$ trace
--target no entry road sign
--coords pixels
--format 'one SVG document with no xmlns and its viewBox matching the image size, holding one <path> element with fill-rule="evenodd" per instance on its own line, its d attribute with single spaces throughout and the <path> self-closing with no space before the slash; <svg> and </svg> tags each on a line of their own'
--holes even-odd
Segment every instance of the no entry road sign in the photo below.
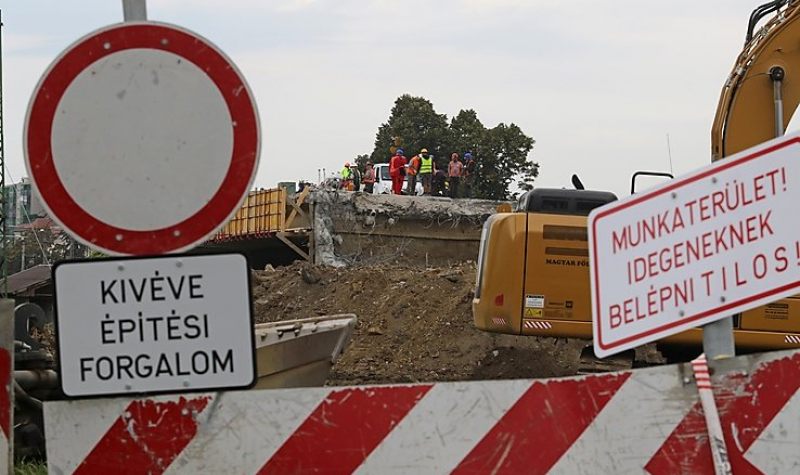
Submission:
<svg viewBox="0 0 800 475">
<path fill-rule="evenodd" d="M 54 271 L 56 296 L 56 319 L 60 373 L 64 393 L 70 397 L 248 387 L 255 379 L 253 325 L 249 289 L 249 270 L 244 256 L 240 254 L 205 255 L 68 261 L 56 265 Z"/>
<path fill-rule="evenodd" d="M 233 63 L 213 44 L 193 33 L 171 25 L 145 22 L 114 25 L 91 33 L 64 50 L 48 68 L 35 89 L 27 113 L 24 141 L 27 169 L 49 215 L 77 239 L 94 248 L 112 254 L 153 254 L 185 250 L 209 237 L 234 214 L 249 189 L 256 172 L 259 152 L 259 121 L 252 93 Z"/>
<path fill-rule="evenodd" d="M 800 288 L 800 240 L 797 211 L 800 200 L 800 135 L 794 134 L 762 144 L 646 192 L 596 209 L 589 215 L 589 237 L 594 343 L 595 353 L 602 358 L 796 293 Z"/>
</svg>

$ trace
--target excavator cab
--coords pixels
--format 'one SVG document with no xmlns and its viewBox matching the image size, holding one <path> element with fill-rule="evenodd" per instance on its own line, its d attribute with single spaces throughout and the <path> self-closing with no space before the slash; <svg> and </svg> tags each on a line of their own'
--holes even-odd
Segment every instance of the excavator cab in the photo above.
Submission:
<svg viewBox="0 0 800 475">
<path fill-rule="evenodd" d="M 523 194 L 519 200 L 517 210 L 526 212 L 565 215 L 588 216 L 591 210 L 616 200 L 617 196 L 610 192 L 586 190 L 552 189 L 542 188 L 532 190 Z"/>
<path fill-rule="evenodd" d="M 561 336 L 591 337 L 591 327 L 585 332 L 584 326 L 590 325 L 591 315 L 588 264 L 587 217 L 592 210 L 618 199 L 615 194 L 607 191 L 585 190 L 579 178 L 573 175 L 572 182 L 576 189 L 536 188 L 521 195 L 513 213 L 499 213 L 490 217 L 484 225 L 479 253 L 478 276 L 473 309 L 476 327 L 486 331 L 526 335 L 539 335 L 554 331 Z M 575 327 L 576 322 L 584 323 Z"/>
<path fill-rule="evenodd" d="M 674 179 L 674 174 L 665 172 L 643 171 L 637 171 L 632 175 L 631 182 L 630 194 L 632 195 L 636 194 L 639 188 L 637 186 L 637 180 L 641 179 L 642 177 L 655 178 L 661 181 L 666 180 L 670 180 Z M 653 184 L 652 182 L 648 182 L 649 185 Z M 648 188 L 650 186 L 647 186 L 644 188 Z"/>
</svg>

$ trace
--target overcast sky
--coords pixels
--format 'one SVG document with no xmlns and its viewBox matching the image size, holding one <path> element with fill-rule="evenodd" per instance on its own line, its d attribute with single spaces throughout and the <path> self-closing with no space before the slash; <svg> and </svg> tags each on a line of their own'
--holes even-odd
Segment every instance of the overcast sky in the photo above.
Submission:
<svg viewBox="0 0 800 475">
<path fill-rule="evenodd" d="M 437 111 L 451 117 L 463 108 L 474 108 L 485 126 L 514 122 L 537 141 L 530 157 L 541 165 L 537 186 L 569 187 L 571 173 L 578 173 L 588 188 L 610 190 L 624 197 L 628 192 L 630 175 L 636 170 L 670 170 L 667 139 L 669 133 L 673 169 L 677 176 L 710 162 L 710 129 L 720 90 L 741 48 L 749 14 L 762 0 L 651 1 L 627 0 L 149 0 L 148 19 L 177 24 L 201 34 L 219 46 L 240 68 L 254 93 L 261 117 L 262 147 L 256 186 L 269 187 L 281 181 L 316 178 L 318 168 L 339 169 L 344 161 L 372 151 L 377 127 L 387 119 L 395 98 L 406 93 L 431 99 Z M 25 111 L 32 91 L 41 74 L 61 50 L 90 31 L 122 20 L 120 0 L 0 0 L 3 23 L 4 116 L 7 170 L 15 182 L 25 174 L 21 143 Z"/>
</svg>

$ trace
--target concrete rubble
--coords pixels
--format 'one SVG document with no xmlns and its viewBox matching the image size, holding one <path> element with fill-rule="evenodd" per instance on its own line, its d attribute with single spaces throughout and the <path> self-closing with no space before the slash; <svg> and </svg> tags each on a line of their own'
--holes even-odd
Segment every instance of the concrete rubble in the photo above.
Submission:
<svg viewBox="0 0 800 475">
<path fill-rule="evenodd" d="M 485 221 L 503 202 L 423 196 L 373 195 L 360 193 L 329 191 L 314 191 L 309 198 L 313 206 L 315 263 L 337 267 L 359 264 L 377 264 L 395 262 L 411 262 L 416 265 L 437 266 L 476 259 L 482 226 Z"/>
</svg>

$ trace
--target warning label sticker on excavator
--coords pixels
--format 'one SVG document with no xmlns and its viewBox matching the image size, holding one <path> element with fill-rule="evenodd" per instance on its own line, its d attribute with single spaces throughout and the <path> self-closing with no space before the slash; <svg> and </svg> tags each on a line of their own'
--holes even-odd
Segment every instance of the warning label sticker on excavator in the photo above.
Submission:
<svg viewBox="0 0 800 475">
<path fill-rule="evenodd" d="M 781 303 L 774 303 L 766 306 L 764 314 L 765 318 L 769 319 L 788 320 L 789 314 L 789 305 Z"/>
<path fill-rule="evenodd" d="M 797 205 L 800 201 L 800 134 L 793 134 L 740 153 L 638 195 L 593 210 L 589 218 L 589 244 L 593 323 L 595 353 L 601 358 L 792 295 L 800 290 L 800 241 L 797 230 Z"/>
<path fill-rule="evenodd" d="M 545 296 L 541 295 L 532 295 L 528 294 L 525 298 L 525 308 L 544 308 L 545 304 Z"/>
</svg>

